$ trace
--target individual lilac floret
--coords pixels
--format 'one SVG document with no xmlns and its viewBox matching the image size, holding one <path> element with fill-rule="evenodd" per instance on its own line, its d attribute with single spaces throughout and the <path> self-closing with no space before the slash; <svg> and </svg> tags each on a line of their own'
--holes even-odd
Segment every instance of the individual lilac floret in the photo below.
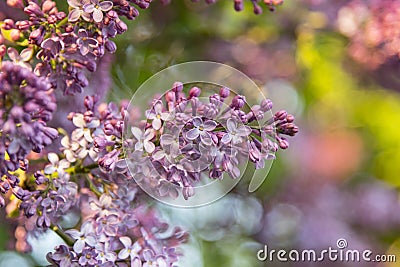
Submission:
<svg viewBox="0 0 400 267">
<path fill-rule="evenodd" d="M 131 266 L 136 266 L 133 264 L 136 264 L 140 262 L 141 265 L 141 262 L 139 258 L 139 253 L 142 249 L 142 248 L 138 241 L 132 244 L 132 241 L 130 237 L 124 236 L 119 238 L 124 247 L 118 254 L 118 258 L 121 259 L 125 259 L 130 258 Z"/>
<path fill-rule="evenodd" d="M 14 64 L 19 65 L 26 68 L 30 70 L 32 70 L 32 66 L 27 62 L 32 58 L 33 54 L 33 49 L 31 48 L 26 48 L 19 53 L 18 52 L 15 48 L 11 47 L 10 46 L 7 50 L 7 53 L 9 57 L 14 63 Z"/>
<path fill-rule="evenodd" d="M 72 237 L 75 241 L 74 245 L 73 246 L 73 250 L 77 253 L 81 253 L 87 244 L 88 245 L 92 247 L 94 247 L 95 246 L 97 241 L 95 236 L 93 226 L 88 221 L 81 226 L 81 230 L 79 231 L 75 229 L 67 230 L 66 233 L 67 234 Z"/>
<path fill-rule="evenodd" d="M 139 151 L 143 151 L 143 148 L 146 152 L 151 153 L 155 150 L 155 146 L 153 142 L 151 141 L 154 137 L 155 136 L 154 131 L 153 129 L 146 129 L 143 133 L 139 128 L 135 127 L 132 127 L 131 130 L 132 134 L 133 134 L 137 141 L 135 145 L 135 149 Z"/>
<path fill-rule="evenodd" d="M 113 2 L 109 1 L 90 0 L 90 3 L 83 5 L 83 9 L 85 13 L 87 13 L 92 14 L 93 20 L 98 23 L 102 22 L 104 16 L 103 13 L 109 11 L 113 6 Z"/>
<path fill-rule="evenodd" d="M 238 127 L 238 125 L 236 121 L 230 118 L 227 121 L 227 133 L 223 135 L 222 139 L 221 137 L 221 142 L 225 144 L 227 144 L 231 142 L 236 145 L 237 144 L 242 142 L 244 137 L 247 137 L 251 132 L 251 128 L 247 126 L 243 125 L 242 125 Z"/>
<path fill-rule="evenodd" d="M 70 22 L 74 22 L 78 21 L 81 16 L 85 21 L 90 21 L 90 14 L 83 11 L 83 6 L 90 3 L 90 0 L 67 0 L 69 6 L 73 8 L 70 12 L 68 16 L 68 19 Z"/>
<path fill-rule="evenodd" d="M 186 134 L 186 138 L 192 141 L 196 139 L 200 136 L 201 142 L 205 144 L 206 145 L 211 145 L 212 143 L 212 138 L 210 134 L 210 132 L 214 130 L 216 128 L 217 124 L 215 121 L 211 120 L 206 120 L 204 123 L 202 118 L 200 117 L 196 117 L 192 119 L 192 123 L 194 127 L 193 129 L 189 130 Z"/>
<path fill-rule="evenodd" d="M 158 130 L 160 129 L 162 125 L 162 121 L 167 121 L 170 115 L 166 112 L 163 112 L 163 106 L 161 101 L 156 101 L 156 102 L 153 107 L 150 111 L 147 111 L 147 118 L 150 120 L 152 120 L 152 126 L 154 130 Z"/>
<path fill-rule="evenodd" d="M 92 53 L 93 53 L 94 49 L 98 47 L 99 44 L 97 40 L 93 38 L 90 37 L 85 29 L 80 29 L 78 32 L 78 37 L 79 37 L 76 42 L 79 47 L 80 51 L 83 56 L 86 56 L 89 52 Z"/>
</svg>

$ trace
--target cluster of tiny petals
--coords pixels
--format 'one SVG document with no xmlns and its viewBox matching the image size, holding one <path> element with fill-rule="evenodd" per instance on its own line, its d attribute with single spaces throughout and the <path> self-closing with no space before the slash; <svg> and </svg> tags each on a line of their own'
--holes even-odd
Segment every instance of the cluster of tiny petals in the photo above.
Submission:
<svg viewBox="0 0 400 267">
<path fill-rule="evenodd" d="M 3 62 L 0 71 L 0 172 L 1 182 L 0 189 L 3 194 L 11 189 L 18 198 L 23 199 L 26 192 L 21 191 L 18 186 L 19 182 L 18 178 L 10 173 L 15 171 L 20 168 L 26 169 L 28 167 L 26 157 L 31 151 L 40 152 L 47 145 L 51 144 L 58 135 L 58 131 L 46 125 L 46 122 L 50 120 L 56 108 L 55 99 L 49 83 L 43 78 L 38 77 L 27 68 L 9 61 Z M 0 202 L 3 206 L 4 202 L 1 197 Z"/>
<path fill-rule="evenodd" d="M 262 125 L 258 122 L 266 118 L 272 107 L 272 102 L 265 98 L 260 104 L 252 106 L 248 112 L 244 111 L 247 104 L 244 96 L 238 95 L 229 98 L 231 91 L 227 88 L 221 88 L 218 94 L 213 94 L 205 101 L 200 97 L 201 89 L 197 87 L 192 87 L 187 96 L 183 91 L 183 85 L 178 82 L 162 97 L 153 101 L 152 108 L 146 111 L 146 121 L 139 122 L 137 126 L 131 126 L 132 140 L 128 147 L 129 157 L 133 159 L 130 168 L 137 181 L 146 187 L 150 186 L 161 196 L 177 197 L 179 194 L 172 184 L 182 188 L 182 194 L 185 199 L 193 196 L 195 186 L 199 181 L 203 173 L 213 179 L 221 179 L 224 173 L 228 173 L 232 178 L 238 178 L 240 174 L 239 165 L 242 161 L 247 159 L 254 163 L 257 168 L 263 168 L 266 160 L 274 158 L 274 153 L 280 148 L 285 149 L 290 145 L 284 135 L 294 136 L 298 131 L 298 127 L 293 123 L 294 117 L 284 111 L 279 111 Z"/>
<path fill-rule="evenodd" d="M 86 76 L 87 71 L 92 72 L 96 70 L 98 60 L 104 56 L 105 52 L 115 53 L 117 46 L 112 40 L 116 35 L 125 32 L 128 28 L 121 18 L 135 19 L 139 13 L 136 7 L 144 9 L 148 7 L 151 1 L 145 0 L 126 1 L 122 0 L 116 1 L 94 0 L 68 0 L 69 12 L 68 14 L 58 10 L 54 1 L 50 0 L 35 1 L 29 0 L 24 10 L 29 17 L 25 20 L 15 21 L 11 19 L 6 19 L 1 27 L 8 32 L 12 42 L 28 39 L 31 47 L 35 47 L 37 63 L 34 68 L 37 75 L 48 78 L 53 88 L 61 90 L 66 94 L 72 95 L 77 93 L 81 93 L 88 84 Z M 4 38 L 0 33 L 0 59 L 6 55 L 7 48 L 4 44 Z M 83 22 L 88 26 L 82 27 Z M 28 60 L 31 61 L 31 55 Z M 90 25 L 96 27 L 88 27 Z"/>
<path fill-rule="evenodd" d="M 179 228 L 169 231 L 168 224 L 160 222 L 153 211 L 143 206 L 137 200 L 134 209 L 131 204 L 135 199 L 136 188 L 131 184 L 122 189 L 117 190 L 117 195 L 102 194 L 99 198 L 91 196 L 89 200 L 89 213 L 85 215 L 87 219 L 78 229 L 70 229 L 64 232 L 74 241 L 72 246 L 61 245 L 55 252 L 47 254 L 48 261 L 58 266 L 116 266 L 123 263 L 129 266 L 170 266 L 178 260 L 179 252 L 174 248 L 187 240 L 187 234 Z M 170 232 L 166 236 L 165 231 Z"/>
<path fill-rule="evenodd" d="M 187 233 L 178 227 L 172 229 L 165 223 L 161 222 L 153 209 L 149 207 L 146 202 L 141 200 L 142 194 L 130 175 L 125 164 L 121 164 L 124 160 L 117 158 L 122 148 L 122 134 L 125 109 L 123 104 L 120 109 L 112 103 L 108 104 L 98 104 L 96 96 L 87 96 L 84 100 L 86 111 L 82 113 L 72 113 L 68 116 L 76 128 L 71 134 L 63 138 L 62 143 L 67 145 L 62 150 L 64 155 L 58 155 L 54 153 L 48 153 L 48 163 L 42 171 L 37 171 L 34 175 L 36 190 L 29 192 L 25 190 L 18 191 L 21 201 L 19 208 L 27 218 L 34 219 L 37 227 L 46 229 L 54 225 L 58 225 L 62 217 L 76 209 L 77 205 L 81 205 L 81 215 L 84 220 L 82 224 L 65 231 L 70 240 L 69 245 L 61 245 L 53 252 L 47 255 L 48 261 L 55 266 L 118 266 L 122 264 L 129 266 L 172 266 L 178 259 L 179 254 L 177 247 L 187 240 Z M 83 185 L 72 178 L 72 174 L 85 168 L 81 163 L 93 162 L 91 151 L 95 152 L 98 159 L 98 165 L 91 169 L 85 174 L 97 189 L 97 195 L 90 191 Z M 105 189 L 107 186 L 107 193 L 99 193 Z M 116 159 L 109 156 L 116 153 Z M 94 180 L 101 182 L 95 185 Z"/>
</svg>

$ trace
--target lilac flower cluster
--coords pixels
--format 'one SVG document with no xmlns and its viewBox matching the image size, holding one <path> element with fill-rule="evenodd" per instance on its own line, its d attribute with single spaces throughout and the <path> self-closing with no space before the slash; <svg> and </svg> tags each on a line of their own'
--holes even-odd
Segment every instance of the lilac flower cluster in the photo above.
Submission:
<svg viewBox="0 0 400 267">
<path fill-rule="evenodd" d="M 27 156 L 31 151 L 40 152 L 45 146 L 50 144 L 58 135 L 57 130 L 46 125 L 46 122 L 50 120 L 56 107 L 55 100 L 50 84 L 43 78 L 38 77 L 28 69 L 20 65 L 8 61 L 2 63 L 2 71 L 0 74 L 0 192 L 4 194 L 11 190 L 18 199 L 25 199 L 29 193 L 25 190 L 19 187 L 19 178 L 13 173 L 20 168 L 26 170 L 28 166 Z M 0 195 L 0 206 L 4 206 L 4 200 Z"/>
<path fill-rule="evenodd" d="M 205 174 L 214 179 L 221 179 L 224 172 L 236 179 L 240 174 L 239 165 L 242 158 L 248 158 L 260 169 L 266 159 L 270 159 L 278 148 L 288 148 L 288 142 L 282 135 L 295 135 L 298 130 L 292 116 L 283 111 L 277 113 L 262 125 L 258 124 L 272 108 L 272 102 L 266 99 L 259 105 L 247 107 L 244 96 L 236 95 L 231 97 L 229 89 L 223 88 L 204 102 L 200 96 L 201 88 L 193 87 L 186 96 L 180 82 L 162 98 L 154 100 L 150 109 L 146 111 L 146 120 L 129 129 L 124 125 L 137 116 L 126 109 L 128 105 L 98 104 L 98 96 L 86 96 L 84 100 L 85 112 L 72 112 L 67 116 L 75 127 L 71 132 L 47 126 L 56 108 L 55 89 L 67 95 L 81 93 L 88 84 L 87 72 L 95 72 L 98 61 L 107 53 L 116 52 L 116 44 L 111 40 L 128 29 L 122 17 L 132 20 L 139 15 L 138 9 L 148 9 L 151 0 L 68 0 L 68 12 L 59 11 L 54 0 L 16 0 L 7 2 L 23 10 L 27 17 L 21 20 L 5 19 L 0 25 L 0 207 L 6 206 L 9 213 L 19 217 L 20 228 L 31 224 L 34 232 L 53 230 L 66 242 L 47 256 L 50 263 L 57 266 L 173 266 L 180 254 L 178 246 L 187 240 L 187 233 L 178 227 L 171 229 L 167 224 L 160 221 L 154 209 L 148 205 L 146 196 L 135 182 L 141 180 L 155 188 L 162 195 L 178 196 L 179 192 L 171 188 L 171 184 L 180 186 L 186 199 L 194 194 L 194 186 Z M 77 217 L 76 225 L 68 230 L 63 228 L 62 219 L 66 216 Z M 59 144 L 59 154 L 43 149 L 56 141 L 59 134 L 63 136 Z M 126 160 L 126 155 L 137 159 L 136 171 L 133 172 Z M 36 167 L 28 169 L 28 162 L 33 158 L 37 159 Z M 264 0 L 270 8 L 282 2 Z M 261 13 L 257 1 L 252 1 L 256 13 Z M 235 1 L 235 9 L 241 9 L 242 1 Z M 123 138 L 127 130 L 132 130 L 129 138 Z"/>
<path fill-rule="evenodd" d="M 127 266 L 148 266 L 153 263 L 159 266 L 170 266 L 177 261 L 180 254 L 176 247 L 187 240 L 187 233 L 177 227 L 172 229 L 157 218 L 157 214 L 146 202 L 146 198 L 134 182 L 128 171 L 124 159 L 117 159 L 121 149 L 121 145 L 116 145 L 122 139 L 122 127 L 123 117 L 115 104 L 97 105 L 97 97 L 85 97 L 86 113 L 71 113 L 69 117 L 76 128 L 70 135 L 66 135 L 62 140 L 64 159 L 54 153 L 48 153 L 48 163 L 42 171 L 34 172 L 33 181 L 27 181 L 29 187 L 34 188 L 22 200 L 19 206 L 26 218 L 35 220 L 36 227 L 44 229 L 50 228 L 61 233 L 67 244 L 59 246 L 54 253 L 49 253 L 47 257 L 50 263 L 57 266 L 115 266 L 123 264 Z M 66 231 L 60 227 L 60 219 L 67 214 L 77 214 L 83 219 L 82 224 Z M 115 151 L 107 152 L 104 147 L 113 147 Z M 116 154 L 114 159 L 107 154 Z M 122 107 L 122 114 L 126 113 Z"/>
<path fill-rule="evenodd" d="M 133 20 L 139 13 L 136 7 L 146 9 L 152 0 L 142 0 L 128 1 L 124 0 L 116 1 L 88 0 L 68 0 L 70 11 L 68 15 L 58 10 L 54 1 L 48 0 L 39 1 L 29 0 L 24 10 L 30 19 L 15 21 L 9 18 L 1 25 L 4 30 L 10 32 L 11 41 L 16 42 L 20 40 L 30 40 L 22 45 L 37 50 L 35 72 L 38 76 L 47 77 L 53 88 L 61 90 L 66 94 L 81 93 L 88 83 L 85 71 L 92 72 L 96 70 L 97 62 L 107 51 L 113 54 L 116 50 L 116 45 L 111 39 L 127 30 L 127 26 L 119 17 L 125 17 Z M 0 58 L 6 54 L 1 52 L 5 49 L 4 44 L 0 49 Z M 3 42 L 4 35 L 0 39 L 0 46 Z M 34 60 L 29 57 L 29 61 Z"/>
<path fill-rule="evenodd" d="M 168 225 L 159 221 L 154 212 L 135 201 L 137 187 L 131 182 L 126 188 L 122 187 L 113 195 L 102 194 L 99 198 L 92 196 L 89 200 L 84 222 L 79 229 L 71 229 L 64 232 L 72 239 L 72 246 L 62 245 L 58 247 L 56 251 L 47 255 L 48 261 L 58 266 L 118 266 L 162 266 L 170 266 L 177 261 L 179 254 L 175 247 L 186 240 L 187 234 L 179 228 L 175 228 L 168 234 L 164 233 L 169 229 Z"/>
<path fill-rule="evenodd" d="M 167 92 L 162 98 L 154 99 L 151 109 L 146 111 L 146 120 L 138 123 L 138 127 L 133 126 L 126 139 L 127 157 L 131 159 L 130 168 L 136 180 L 147 188 L 158 191 L 157 195 L 177 197 L 179 192 L 172 185 L 180 187 L 185 200 L 194 195 L 194 187 L 201 179 L 205 175 L 213 179 L 222 179 L 224 173 L 228 173 L 234 180 L 240 176 L 239 164 L 247 159 L 254 163 L 256 168 L 263 168 L 266 160 L 274 158 L 274 154 L 279 148 L 286 149 L 289 144 L 284 135 L 294 136 L 298 131 L 298 127 L 293 123 L 294 117 L 284 111 L 279 111 L 271 118 L 267 119 L 267 113 L 272 109 L 272 102 L 266 98 L 258 105 L 248 107 L 244 96 L 238 95 L 230 97 L 230 89 L 224 87 L 217 93 L 205 98 L 200 97 L 201 89 L 193 86 L 186 95 L 184 91 L 183 83 L 176 82 L 171 90 Z"/>
</svg>

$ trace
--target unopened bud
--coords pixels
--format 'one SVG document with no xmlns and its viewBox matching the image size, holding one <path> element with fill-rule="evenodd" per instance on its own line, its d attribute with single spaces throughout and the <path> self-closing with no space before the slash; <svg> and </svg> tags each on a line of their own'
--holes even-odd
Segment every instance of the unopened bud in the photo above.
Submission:
<svg viewBox="0 0 400 267">
<path fill-rule="evenodd" d="M 201 89 L 197 87 L 192 87 L 194 88 L 191 88 L 189 92 L 189 96 L 190 98 L 197 97 L 201 94 Z"/>
</svg>

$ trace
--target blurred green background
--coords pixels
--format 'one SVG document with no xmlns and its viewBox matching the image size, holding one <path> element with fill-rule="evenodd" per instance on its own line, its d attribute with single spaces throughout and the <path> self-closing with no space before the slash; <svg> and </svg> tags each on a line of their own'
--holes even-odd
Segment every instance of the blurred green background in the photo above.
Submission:
<svg viewBox="0 0 400 267">
<path fill-rule="evenodd" d="M 371 249 L 376 254 L 395 254 L 400 262 L 400 206 L 398 196 L 400 165 L 400 101 L 398 75 L 398 57 L 390 60 L 395 64 L 372 69 L 367 64 L 354 61 L 349 53 L 350 40 L 338 31 L 338 13 L 347 1 L 316 1 L 288 1 L 273 13 L 266 11 L 260 16 L 253 15 L 250 2 L 240 13 L 233 11 L 232 1 L 220 1 L 210 6 L 200 2 L 173 0 L 170 5 L 164 6 L 157 1 L 134 21 L 128 23 L 129 31 L 117 38 L 118 52 L 106 62 L 105 70 L 110 72 L 112 86 L 107 96 L 108 100 L 118 101 L 130 98 L 135 89 L 143 82 L 158 71 L 173 64 L 195 60 L 207 60 L 221 62 L 237 68 L 252 78 L 275 103 L 274 110 L 286 109 L 295 115 L 300 132 L 287 151 L 279 153 L 267 180 L 255 194 L 246 194 L 247 186 L 243 183 L 224 199 L 206 207 L 189 211 L 174 210 L 164 207 L 160 208 L 176 223 L 183 224 L 191 230 L 192 240 L 186 247 L 182 266 L 228 267 L 265 266 L 400 266 L 400 263 L 293 263 L 263 262 L 257 261 L 256 252 L 266 244 L 273 249 L 324 249 L 330 246 L 335 247 L 338 238 L 346 238 L 349 248 Z M 0 250 L 12 249 L 12 233 L 3 219 L 0 231 Z M 3 262 L 5 257 L 0 257 L 0 266 L 10 266 Z"/>
</svg>

